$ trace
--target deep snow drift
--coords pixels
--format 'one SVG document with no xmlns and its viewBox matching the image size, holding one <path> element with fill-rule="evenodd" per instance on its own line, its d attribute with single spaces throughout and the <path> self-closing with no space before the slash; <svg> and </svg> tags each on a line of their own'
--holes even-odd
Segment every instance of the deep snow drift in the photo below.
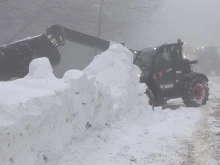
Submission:
<svg viewBox="0 0 220 165">
<path fill-rule="evenodd" d="M 44 58 L 34 60 L 30 65 L 30 72 L 25 78 L 16 80 L 11 82 L 0 82 L 0 90 L 1 92 L 0 99 L 0 165 L 16 164 L 21 165 L 55 164 L 63 154 L 65 150 L 74 140 L 78 140 L 93 129 L 100 128 L 113 122 L 126 111 L 130 111 L 138 108 L 140 110 L 147 107 L 147 98 L 144 92 L 146 88 L 145 84 L 140 84 L 137 76 L 140 72 L 139 68 L 133 65 L 131 52 L 121 45 L 113 44 L 107 51 L 96 57 L 93 61 L 84 71 L 74 70 L 67 71 L 62 79 L 55 78 L 50 65 L 48 59 Z"/>
<path fill-rule="evenodd" d="M 159 107 L 152 111 L 151 107 L 147 105 L 148 99 L 144 93 L 146 89 L 146 84 L 140 84 L 137 75 L 140 74 L 140 69 L 132 64 L 132 53 L 121 45 L 112 44 L 109 49 L 100 55 L 96 56 L 90 65 L 84 71 L 72 70 L 66 72 L 62 79 L 57 79 L 53 74 L 48 59 L 44 58 L 38 59 L 33 61 L 30 66 L 30 72 L 25 78 L 16 80 L 11 82 L 0 82 L 0 165 L 7 165 L 11 164 L 22 165 L 91 165 L 179 165 L 187 165 L 195 163 L 205 162 L 204 165 L 207 165 L 207 160 L 213 162 L 210 155 L 204 149 L 212 149 L 213 143 L 203 148 L 203 136 L 195 136 L 196 131 L 203 120 L 206 111 L 210 111 L 213 107 L 217 109 L 219 106 L 219 100 L 220 92 L 216 90 L 216 95 L 212 95 L 210 101 L 207 105 L 200 108 L 186 108 L 180 99 L 169 101 L 169 105 L 163 110 Z M 197 153 L 202 158 L 205 154 L 205 159 L 200 161 L 196 155 Z M 212 91 L 216 88 L 216 84 L 211 82 Z M 176 106 L 175 110 L 168 109 Z M 212 123 L 214 120 L 208 121 Z M 201 155 L 198 151 L 202 151 Z"/>
</svg>

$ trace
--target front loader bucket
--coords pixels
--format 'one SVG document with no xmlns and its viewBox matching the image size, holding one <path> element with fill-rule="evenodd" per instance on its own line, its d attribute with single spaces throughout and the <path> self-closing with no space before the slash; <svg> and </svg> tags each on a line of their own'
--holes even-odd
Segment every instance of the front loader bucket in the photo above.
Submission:
<svg viewBox="0 0 220 165">
<path fill-rule="evenodd" d="M 41 34 L 43 35 L 36 36 L 32 38 L 28 38 L 9 44 L 1 46 L 0 47 L 0 81 L 6 81 L 24 77 L 29 71 L 29 65 L 32 60 L 36 58 L 45 57 L 47 57 L 50 61 L 50 62 L 53 67 L 59 64 L 60 60 L 60 54 L 56 47 L 55 47 L 45 34 Z"/>
</svg>

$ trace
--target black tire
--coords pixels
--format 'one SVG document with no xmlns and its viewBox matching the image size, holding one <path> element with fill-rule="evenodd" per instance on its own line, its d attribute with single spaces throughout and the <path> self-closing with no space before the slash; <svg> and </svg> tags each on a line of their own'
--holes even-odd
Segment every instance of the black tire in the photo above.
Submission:
<svg viewBox="0 0 220 165">
<path fill-rule="evenodd" d="M 208 83 L 206 82 L 204 78 L 198 75 L 199 76 L 197 76 L 190 80 L 186 80 L 183 86 L 182 97 L 183 100 L 185 105 L 188 107 L 199 107 L 206 104 L 207 100 L 208 102 L 209 92 Z"/>
</svg>

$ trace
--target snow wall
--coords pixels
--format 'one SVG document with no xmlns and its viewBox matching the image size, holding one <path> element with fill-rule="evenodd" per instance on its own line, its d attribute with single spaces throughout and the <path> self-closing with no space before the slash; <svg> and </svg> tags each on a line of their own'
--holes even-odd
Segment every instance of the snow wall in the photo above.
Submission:
<svg viewBox="0 0 220 165">
<path fill-rule="evenodd" d="M 95 129 L 99 129 L 116 120 L 127 111 L 132 111 L 138 115 L 137 108 L 139 112 L 147 108 L 148 99 L 144 93 L 146 89 L 146 84 L 140 84 L 137 75 L 141 72 L 139 68 L 133 65 L 132 54 L 128 49 L 118 44 L 112 44 L 110 48 L 100 55 L 96 56 L 87 68 L 83 71 L 75 70 L 68 70 L 61 80 L 54 77 L 48 58 L 40 58 L 31 62 L 29 73 L 25 78 L 16 80 L 9 82 L 0 82 L 0 165 L 7 165 L 11 164 L 22 165 L 33 165 L 56 164 L 56 162 L 62 155 L 67 147 L 75 140 L 79 140 Z"/>
</svg>

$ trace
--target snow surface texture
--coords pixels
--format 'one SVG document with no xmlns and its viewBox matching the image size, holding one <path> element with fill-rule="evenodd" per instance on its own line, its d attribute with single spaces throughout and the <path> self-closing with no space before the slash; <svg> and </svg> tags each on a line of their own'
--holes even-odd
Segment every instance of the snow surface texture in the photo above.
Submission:
<svg viewBox="0 0 220 165">
<path fill-rule="evenodd" d="M 220 142 L 219 138 L 220 134 L 220 113 L 219 109 L 220 105 L 220 77 L 210 77 L 209 85 L 210 89 L 210 95 L 209 100 L 206 106 L 203 107 L 202 116 L 199 122 L 197 127 L 197 131 L 194 136 L 194 149 L 191 153 L 192 157 L 191 158 L 191 164 L 200 165 L 220 165 Z"/>
<path fill-rule="evenodd" d="M 29 74 L 24 78 L 9 82 L 0 82 L 0 165 L 7 165 L 11 164 L 22 165 L 33 165 L 56 164 L 68 146 L 75 141 L 80 139 L 92 130 L 101 128 L 111 123 L 120 117 L 124 112 L 131 111 L 138 115 L 139 111 L 148 108 L 146 95 L 144 94 L 146 87 L 144 84 L 140 84 L 137 76 L 140 72 L 139 68 L 132 64 L 132 53 L 121 45 L 112 44 L 109 50 L 96 57 L 93 61 L 84 71 L 74 70 L 67 71 L 62 79 L 58 79 L 54 77 L 48 58 L 42 58 L 31 61 Z"/>
<path fill-rule="evenodd" d="M 195 124 L 198 120 L 200 116 L 200 109 L 181 107 L 174 111 L 169 109 L 162 110 L 161 107 L 154 110 L 156 111 L 144 111 L 137 116 L 136 114 L 129 112 L 123 117 L 115 123 L 99 131 L 95 131 L 89 136 L 85 137 L 79 141 L 75 141 L 67 148 L 69 148 L 66 152 L 64 157 L 59 161 L 58 165 L 86 165 L 90 164 L 95 165 L 181 165 L 192 165 L 186 163 L 189 156 L 188 142 L 191 141 L 192 134 L 195 130 Z"/>
</svg>

